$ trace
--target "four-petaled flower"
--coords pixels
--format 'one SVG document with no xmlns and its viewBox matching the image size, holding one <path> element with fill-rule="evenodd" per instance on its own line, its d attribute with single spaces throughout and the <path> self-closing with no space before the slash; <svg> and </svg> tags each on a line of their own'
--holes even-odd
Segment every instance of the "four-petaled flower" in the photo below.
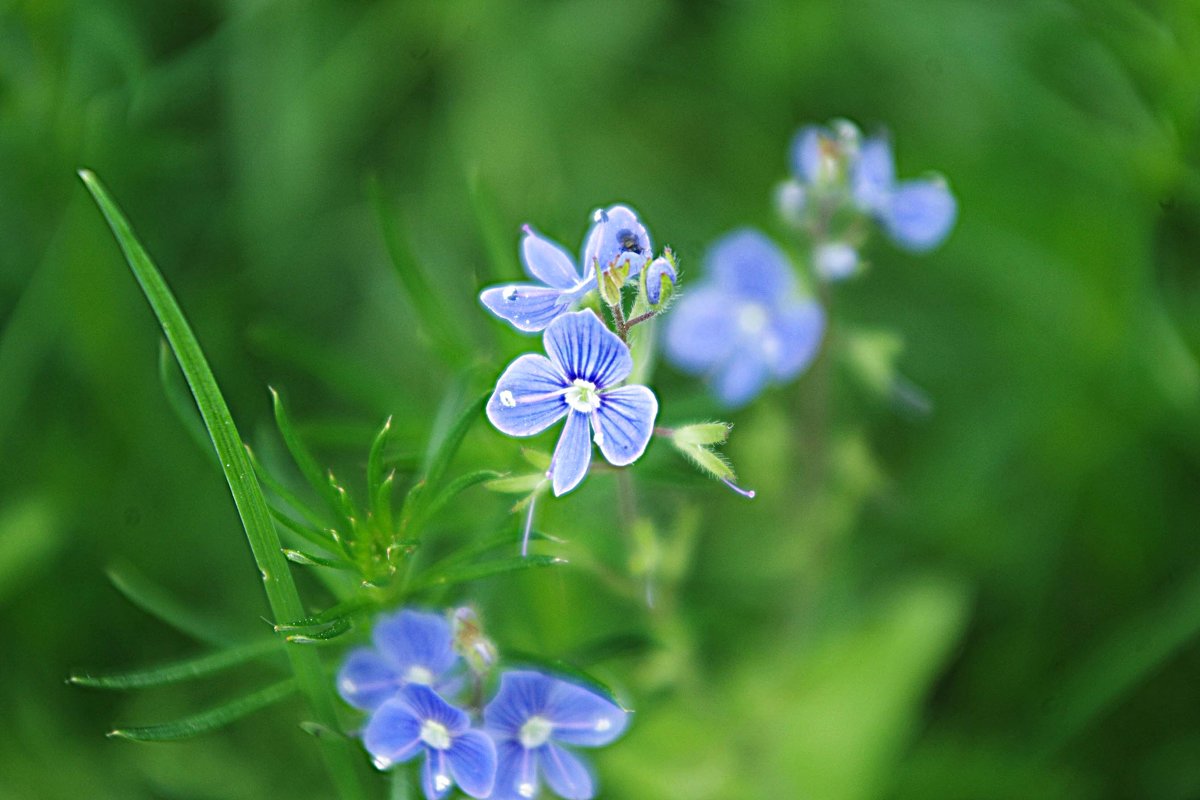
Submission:
<svg viewBox="0 0 1200 800">
<path fill-rule="evenodd" d="M 427 800 L 437 800 L 445 796 L 454 783 L 471 797 L 484 798 L 491 794 L 497 766 L 496 748 L 489 736 L 470 727 L 470 718 L 467 713 L 450 705 L 427 686 L 411 684 L 381 705 L 373 714 L 363 734 L 364 745 L 380 770 L 387 769 L 394 764 L 407 761 L 424 750 L 425 759 L 422 769 L 422 783 Z"/>
<path fill-rule="evenodd" d="M 411 684 L 435 687 L 444 692 L 452 692 L 458 681 L 447 676 L 460 659 L 453 647 L 452 631 L 448 622 L 437 614 L 403 610 L 397 614 L 379 619 L 372 630 L 373 647 L 358 648 L 351 652 L 340 669 L 337 682 L 339 693 L 350 704 L 368 712 L 377 708 L 403 687 Z"/>
<path fill-rule="evenodd" d="M 543 777 L 554 792 L 568 800 L 588 800 L 595 795 L 595 781 L 587 765 L 573 752 L 561 745 L 596 747 L 610 744 L 624 731 L 628 714 L 613 703 L 582 687 L 535 672 L 513 671 L 502 675 L 498 693 L 484 711 L 485 725 L 497 744 L 498 767 L 492 798 L 496 800 L 527 800 L 536 796 Z"/>
<path fill-rule="evenodd" d="M 529 353 L 514 360 L 502 374 L 485 410 L 492 424 L 504 434 L 523 437 L 537 434 L 565 416 L 566 421 L 549 469 L 555 496 L 572 490 L 584 478 L 591 460 L 591 432 L 604 457 L 613 465 L 624 466 L 636 461 L 643 454 L 653 430 L 658 408 L 656 396 L 645 386 L 615 386 L 630 374 L 633 365 L 628 347 L 589 310 L 560 315 L 544 332 L 544 346 L 549 357 Z"/>
<path fill-rule="evenodd" d="M 595 213 L 595 221 L 586 238 L 582 262 L 582 274 L 567 251 L 557 244 L 540 236 L 529 225 L 525 226 L 521 250 L 522 262 L 527 273 L 541 283 L 521 283 L 489 288 L 480 293 L 480 302 L 492 312 L 524 332 L 542 331 L 556 318 L 566 312 L 585 295 L 596 288 L 598 273 L 627 261 L 630 266 L 630 276 L 637 275 L 651 253 L 649 236 L 633 211 L 626 206 L 617 205 Z"/>
<path fill-rule="evenodd" d="M 785 254 L 766 236 L 748 228 L 726 235 L 714 245 L 708 256 L 707 281 L 684 295 L 673 310 L 666 332 L 666 353 L 673 363 L 688 373 L 710 375 L 717 398 L 728 407 L 739 407 L 757 395 L 769 380 L 784 382 L 799 374 L 816 356 L 826 321 L 820 305 L 811 299 L 798 297 L 793 271 Z"/>
</svg>

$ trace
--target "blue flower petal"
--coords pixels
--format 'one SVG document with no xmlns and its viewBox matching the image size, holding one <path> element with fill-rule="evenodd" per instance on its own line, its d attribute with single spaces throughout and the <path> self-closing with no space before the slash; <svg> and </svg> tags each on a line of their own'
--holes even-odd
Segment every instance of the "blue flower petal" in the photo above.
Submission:
<svg viewBox="0 0 1200 800">
<path fill-rule="evenodd" d="M 491 800 L 528 800 L 536 795 L 538 790 L 537 755 L 523 747 L 517 742 L 509 740 L 500 742 L 497 746 L 497 770 Z"/>
<path fill-rule="evenodd" d="M 570 291 L 533 284 L 514 284 L 486 289 L 480 295 L 480 302 L 497 316 L 509 322 L 521 331 L 534 332 L 543 330 L 556 318 L 567 311 L 579 295 Z"/>
<path fill-rule="evenodd" d="M 348 655 L 339 671 L 337 682 L 338 692 L 345 701 L 356 708 L 369 711 L 374 709 L 392 696 L 401 685 L 400 677 L 392 666 L 374 648 L 357 648 Z"/>
<path fill-rule="evenodd" d="M 421 750 L 420 730 L 421 722 L 407 703 L 400 698 L 394 698 L 382 704 L 372 715 L 363 733 L 363 743 L 379 769 L 387 769 L 393 764 L 409 760 Z"/>
<path fill-rule="evenodd" d="M 487 418 L 498 430 L 512 436 L 530 436 L 542 431 L 566 414 L 568 407 L 562 394 L 568 383 L 557 367 L 546 357 L 535 354 L 526 354 L 513 361 L 498 380 L 496 388 L 486 407 Z"/>
<path fill-rule="evenodd" d="M 767 362 L 774 377 L 779 380 L 787 380 L 795 376 L 811 363 L 819 349 L 825 327 L 825 315 L 822 308 L 816 301 L 809 299 L 780 310 L 771 324 L 769 334 L 763 341 L 773 343 L 766 351 Z"/>
<path fill-rule="evenodd" d="M 685 291 L 675 304 L 667 318 L 665 349 L 668 359 L 681 370 L 693 374 L 703 373 L 727 358 L 735 345 L 736 333 L 727 294 L 712 285 Z"/>
<path fill-rule="evenodd" d="M 427 755 L 422 767 L 422 787 L 427 800 L 440 800 L 448 794 L 453 784 L 445 751 L 427 748 Z"/>
<path fill-rule="evenodd" d="M 563 315 L 547 328 L 544 337 L 544 346 L 549 357 L 564 373 L 568 382 L 577 379 L 589 381 L 600 389 L 624 379 L 632 371 L 632 360 L 628 348 L 615 333 L 609 330 L 590 309 Z"/>
<path fill-rule="evenodd" d="M 589 415 L 583 412 L 572 410 L 569 414 L 553 456 L 550 470 L 554 495 L 560 496 L 574 489 L 586 474 L 591 458 L 591 441 L 589 435 Z"/>
<path fill-rule="evenodd" d="M 452 632 L 448 621 L 436 614 L 404 610 L 397 614 L 377 621 L 372 633 L 373 642 L 380 653 L 393 665 L 401 682 L 432 685 L 457 662 L 458 656 L 453 649 Z"/>
<path fill-rule="evenodd" d="M 607 391 L 601 395 L 600 405 L 593 414 L 592 423 L 595 430 L 595 441 L 605 458 L 614 465 L 623 466 L 632 463 L 641 457 L 651 437 L 658 408 L 658 402 L 652 391 L 645 386 L 635 385 Z"/>
<path fill-rule="evenodd" d="M 792 293 L 796 282 L 790 262 L 782 250 L 769 238 L 757 230 L 746 228 L 730 233 L 718 240 L 711 248 L 707 257 L 709 273 L 715 278 L 717 285 L 731 295 L 756 301 L 769 306 Z"/>
<path fill-rule="evenodd" d="M 548 744 L 541 748 L 539 763 L 543 774 L 551 789 L 565 800 L 590 800 L 595 794 L 594 780 L 589 770 L 581 759 L 569 751 L 554 744 Z"/>
<path fill-rule="evenodd" d="M 943 181 L 933 179 L 902 182 L 894 192 L 887 207 L 882 216 L 882 220 L 889 234 L 898 245 L 915 252 L 927 251 L 939 245 L 948 235 L 954 224 L 957 212 L 956 201 Z"/>
<path fill-rule="evenodd" d="M 761 392 L 769 375 L 769 369 L 765 354 L 761 348 L 747 348 L 742 350 L 734 357 L 727 360 L 717 371 L 714 377 L 713 390 L 719 400 L 724 406 L 733 409 L 743 406 Z"/>
<path fill-rule="evenodd" d="M 522 242 L 522 260 L 528 274 L 551 287 L 566 290 L 574 288 L 582 281 L 570 256 L 562 247 L 535 233 L 529 226 L 525 226 L 525 236 Z"/>
<path fill-rule="evenodd" d="M 807 183 L 816 182 L 819 176 L 822 157 L 821 152 L 821 138 L 828 135 L 821 126 L 806 126 L 798 131 L 793 138 L 790 148 L 789 159 L 792 174 Z"/>
<path fill-rule="evenodd" d="M 489 737 L 480 731 L 469 730 L 454 739 L 446 754 L 451 774 L 458 785 L 466 794 L 478 798 L 487 797 L 492 791 L 497 769 L 497 755 L 495 745 Z"/>
<path fill-rule="evenodd" d="M 662 293 L 662 279 L 665 274 L 673 286 L 677 281 L 677 272 L 666 257 L 659 257 L 652 262 L 646 272 L 646 292 L 648 301 L 653 305 L 657 305 L 660 301 Z"/>
<path fill-rule="evenodd" d="M 456 737 L 466 731 L 470 726 L 470 717 L 466 712 L 449 704 L 432 689 L 425 685 L 411 684 L 403 688 L 397 699 L 407 705 L 411 712 L 420 722 L 433 721 L 445 726 L 451 737 Z"/>
<path fill-rule="evenodd" d="M 594 692 L 569 682 L 555 679 L 545 706 L 541 714 L 554 725 L 552 740 L 574 745 L 592 747 L 608 745 L 622 734 L 628 722 L 628 713 Z"/>
<path fill-rule="evenodd" d="M 862 209 L 875 213 L 881 212 L 888 204 L 895 182 L 895 171 L 891 145 L 885 136 L 878 136 L 867 139 L 862 145 L 852 175 L 852 191 L 856 202 Z"/>
<path fill-rule="evenodd" d="M 499 690 L 483 712 L 487 728 L 502 738 L 515 738 L 529 717 L 542 713 L 547 704 L 550 692 L 556 681 L 538 672 L 523 670 L 511 670 L 501 674 Z"/>
<path fill-rule="evenodd" d="M 608 209 L 596 212 L 596 221 L 587 238 L 583 256 L 585 277 L 612 266 L 622 256 L 631 263 L 631 276 L 637 275 L 651 253 L 651 242 L 645 227 L 641 224 L 635 212 L 623 205 L 614 205 Z"/>
</svg>

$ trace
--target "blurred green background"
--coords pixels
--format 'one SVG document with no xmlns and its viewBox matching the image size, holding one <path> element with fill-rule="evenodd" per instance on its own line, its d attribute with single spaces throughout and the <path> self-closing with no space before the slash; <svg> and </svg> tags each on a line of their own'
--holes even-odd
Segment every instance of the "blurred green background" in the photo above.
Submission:
<svg viewBox="0 0 1200 800">
<path fill-rule="evenodd" d="M 267 606 L 224 482 L 169 410 L 158 379 L 159 330 L 75 169 L 95 169 L 123 206 L 188 313 L 247 440 L 277 453 L 266 384 L 282 388 L 316 451 L 350 480 L 359 480 L 371 434 L 389 413 L 416 450 L 455 372 L 429 345 L 390 267 L 366 187 L 377 176 L 423 264 L 446 295 L 449 319 L 475 341 L 484 379 L 532 344 L 487 317 L 473 300 L 478 286 L 517 273 L 517 228 L 526 221 L 575 250 L 593 207 L 626 200 L 697 276 L 705 244 L 736 224 L 774 228 L 770 199 L 794 128 L 840 115 L 892 130 L 901 176 L 942 170 L 960 199 L 960 223 L 945 247 L 920 260 L 877 244 L 866 277 L 835 289 L 833 345 L 810 375 L 737 414 L 729 453 L 760 498 L 750 503 L 698 478 L 661 443 L 635 471 L 641 511 L 671 542 L 695 545 L 669 566 L 655 612 L 596 577 L 626 570 L 611 476 L 594 475 L 569 499 L 545 504 L 541 528 L 566 538 L 572 567 L 481 582 L 470 591 L 499 645 L 567 657 L 601 636 L 633 632 L 654 644 L 595 665 L 638 709 L 629 736 L 596 758 L 607 798 L 1198 798 L 1200 784 L 1200 6 L 1194 2 L 658 2 L 443 2 L 0 0 L 0 718 L 0 797 L 195 798 L 329 797 L 328 783 L 294 701 L 187 744 L 136 745 L 103 738 L 114 724 L 162 722 L 263 683 L 257 674 L 122 695 L 64 686 L 72 669 L 117 670 L 197 654 L 199 646 L 128 605 L 104 577 L 111 564 L 149 576 L 197 612 L 237 631 L 260 631 Z M 446 542 L 512 526 L 504 499 L 475 490 L 444 525 Z M 667 425 L 718 414 L 693 381 L 662 367 L 654 379 Z M 480 423 L 459 460 L 500 469 L 518 465 L 515 446 Z M 891 364 L 931 400 L 928 415 L 894 399 Z M 315 609 L 328 601 L 310 580 L 302 586 Z"/>
</svg>

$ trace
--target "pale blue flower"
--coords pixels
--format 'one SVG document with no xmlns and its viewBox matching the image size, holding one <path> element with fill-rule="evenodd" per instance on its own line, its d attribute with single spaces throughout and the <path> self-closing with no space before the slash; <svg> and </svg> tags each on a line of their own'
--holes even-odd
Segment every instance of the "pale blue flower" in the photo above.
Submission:
<svg viewBox="0 0 1200 800">
<path fill-rule="evenodd" d="M 718 400 L 730 408 L 748 403 L 770 382 L 787 382 L 804 370 L 817 354 L 825 326 L 825 315 L 816 301 L 799 296 L 792 268 L 785 254 L 765 235 L 749 228 L 727 234 L 712 247 L 707 258 L 707 280 L 684 294 L 676 304 L 668 320 L 665 343 L 666 356 L 683 371 L 709 377 Z"/>
<path fill-rule="evenodd" d="M 663 279 L 666 278 L 673 287 L 676 283 L 678 278 L 676 268 L 668 257 L 660 257 L 652 261 L 646 271 L 646 299 L 653 306 L 657 306 L 662 299 Z"/>
<path fill-rule="evenodd" d="M 422 784 L 427 800 L 437 800 L 446 796 L 454 784 L 471 797 L 484 798 L 491 794 L 496 773 L 497 757 L 495 745 L 489 736 L 470 727 L 470 719 L 467 713 L 449 704 L 428 686 L 408 685 L 374 712 L 363 734 L 363 741 L 377 768 L 385 770 L 398 763 L 407 761 L 423 752 L 425 759 L 422 769 Z"/>
<path fill-rule="evenodd" d="M 360 647 L 350 652 L 339 671 L 337 682 L 338 691 L 344 700 L 357 708 L 368 711 L 374 710 L 405 686 L 412 684 L 431 686 L 448 693 L 457 688 L 458 681 L 450 674 L 460 659 L 453 648 L 452 631 L 448 622 L 438 614 L 406 610 L 378 619 L 372 631 L 373 647 Z"/>
<path fill-rule="evenodd" d="M 496 741 L 498 764 L 492 800 L 528 800 L 537 796 L 543 779 L 554 793 L 567 800 L 589 800 L 596 795 L 596 781 L 585 761 L 567 747 L 597 747 L 609 744 L 623 733 L 629 719 L 626 712 L 608 700 L 581 686 L 532 671 L 513 671 L 502 674 L 498 693 L 484 711 L 485 727 Z"/>
<path fill-rule="evenodd" d="M 591 460 L 591 437 L 611 464 L 622 466 L 635 462 L 643 453 L 652 433 L 659 403 L 647 386 L 617 386 L 633 369 L 628 347 L 589 310 L 564 314 L 553 321 L 544 331 L 544 347 L 549 357 L 526 353 L 511 363 L 499 379 L 485 410 L 494 427 L 509 435 L 523 437 L 539 433 L 566 416 L 566 422 L 548 470 L 555 496 L 572 490 L 584 478 Z"/>
<path fill-rule="evenodd" d="M 957 204 L 945 181 L 939 177 L 897 181 L 890 141 L 883 135 L 867 139 L 862 145 L 851 174 L 851 186 L 855 202 L 860 208 L 876 217 L 896 244 L 915 253 L 935 249 L 949 234 L 957 217 Z"/>
<path fill-rule="evenodd" d="M 650 255 L 650 239 L 634 212 L 625 206 L 616 205 L 594 214 L 594 223 L 585 240 L 581 271 L 564 248 L 538 234 L 528 225 L 524 226 L 525 235 L 521 245 L 521 259 L 526 273 L 538 283 L 521 283 L 488 288 L 481 293 L 480 300 L 491 312 L 523 331 L 536 332 L 545 329 L 554 319 L 570 310 L 585 295 L 596 288 L 598 273 L 626 260 L 630 265 L 630 276 L 636 276 Z"/>
</svg>

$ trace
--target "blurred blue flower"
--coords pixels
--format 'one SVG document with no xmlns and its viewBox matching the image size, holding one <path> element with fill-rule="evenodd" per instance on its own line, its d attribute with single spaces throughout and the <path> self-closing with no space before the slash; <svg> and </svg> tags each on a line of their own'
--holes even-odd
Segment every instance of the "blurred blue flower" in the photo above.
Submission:
<svg viewBox="0 0 1200 800">
<path fill-rule="evenodd" d="M 957 204 L 945 181 L 939 177 L 909 180 L 897 182 L 891 145 L 885 136 L 880 135 L 866 140 L 862 145 L 851 174 L 851 187 L 856 205 L 877 218 L 897 245 L 914 252 L 925 252 L 939 245 L 951 231 L 957 215 Z"/>
<path fill-rule="evenodd" d="M 643 453 L 651 436 L 658 408 L 656 397 L 647 387 L 638 385 L 614 387 L 632 371 L 632 360 L 627 346 L 589 310 L 561 315 L 545 329 L 544 346 L 549 357 L 529 353 L 514 360 L 502 374 L 485 410 L 494 427 L 509 435 L 523 437 L 539 433 L 565 416 L 567 420 L 548 469 L 555 495 L 562 495 L 577 486 L 587 472 L 591 457 L 590 430 L 604 457 L 613 465 L 624 466 L 637 460 Z"/>
<path fill-rule="evenodd" d="M 665 344 L 666 355 L 676 366 L 689 373 L 710 376 L 717 398 L 728 407 L 740 407 L 758 395 L 769 381 L 784 382 L 799 374 L 815 357 L 825 328 L 825 315 L 816 301 L 799 297 L 792 268 L 785 254 L 766 235 L 751 229 L 741 229 L 720 239 L 710 250 L 707 261 L 708 279 L 682 296 L 668 320 Z"/>
<path fill-rule="evenodd" d="M 625 206 L 617 205 L 595 212 L 594 223 L 585 241 L 581 274 L 570 254 L 559 245 L 538 235 L 529 225 L 525 226 L 521 249 L 522 262 L 526 272 L 539 283 L 521 283 L 488 288 L 481 293 L 479 301 L 492 312 L 524 332 L 542 331 L 556 318 L 567 311 L 585 295 L 595 288 L 598 273 L 624 261 L 630 262 L 630 276 L 637 275 L 651 253 L 649 237 L 633 211 Z"/>
<path fill-rule="evenodd" d="M 498 765 L 492 800 L 527 800 L 536 796 L 543 778 L 554 792 L 567 800 L 588 800 L 596 794 L 595 780 L 585 762 L 565 745 L 591 747 L 607 745 L 621 735 L 627 725 L 627 713 L 609 701 L 584 688 L 537 672 L 512 671 L 502 674 L 498 693 L 484 711 L 485 727 L 496 741 Z"/>
<path fill-rule="evenodd" d="M 406 610 L 378 619 L 372 631 L 373 647 L 361 647 L 350 652 L 339 671 L 337 685 L 340 694 L 350 705 L 371 712 L 408 684 L 431 686 L 448 693 L 457 688 L 457 680 L 449 676 L 459 657 L 453 648 L 452 630 L 448 622 L 437 614 Z"/>
<path fill-rule="evenodd" d="M 427 800 L 437 800 L 445 796 L 454 784 L 471 797 L 484 798 L 491 794 L 496 773 L 497 757 L 494 742 L 483 732 L 471 729 L 468 713 L 450 705 L 427 686 L 413 684 L 406 687 L 374 712 L 363 734 L 363 741 L 377 768 L 384 770 L 397 763 L 408 761 L 422 751 L 426 754 L 422 770 L 422 784 Z"/>
</svg>

